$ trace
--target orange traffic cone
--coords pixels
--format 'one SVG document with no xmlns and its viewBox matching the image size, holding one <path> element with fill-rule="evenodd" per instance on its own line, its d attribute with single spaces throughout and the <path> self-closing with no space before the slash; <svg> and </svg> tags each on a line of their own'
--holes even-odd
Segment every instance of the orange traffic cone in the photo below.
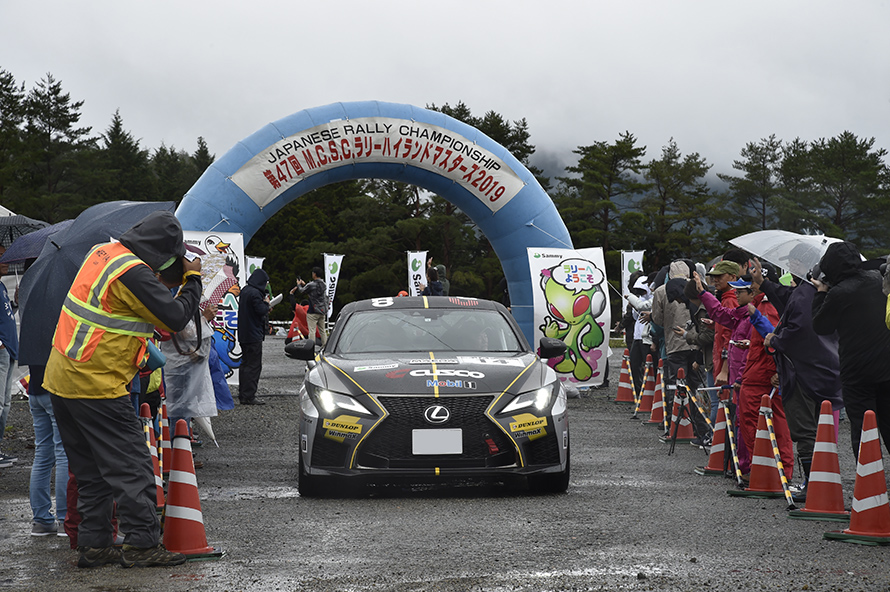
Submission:
<svg viewBox="0 0 890 592">
<path fill-rule="evenodd" d="M 767 411 L 771 412 L 770 395 L 763 395 L 751 464 L 750 479 L 749 486 L 742 490 L 728 490 L 727 493 L 732 496 L 768 498 L 784 497 L 784 491 L 766 421 L 766 415 Z"/>
<path fill-rule="evenodd" d="M 726 433 L 726 413 L 725 404 L 721 401 L 716 419 L 716 425 L 714 426 L 713 439 L 710 448 L 709 460 L 707 466 L 694 468 L 695 473 L 701 475 L 723 475 L 725 463 Z"/>
<path fill-rule="evenodd" d="M 622 360 L 622 364 L 616 398 L 614 402 L 629 403 L 635 403 L 636 401 L 633 383 L 629 374 L 629 351 L 625 348 Z"/>
<path fill-rule="evenodd" d="M 660 359 L 655 379 L 655 387 L 652 408 L 649 420 L 642 423 L 646 425 L 660 425 L 664 423 L 664 405 L 665 401 L 664 397 L 663 370 L 663 360 Z"/>
<path fill-rule="evenodd" d="M 161 401 L 161 418 L 160 422 L 161 434 L 159 445 L 160 449 L 159 460 L 161 472 L 164 476 L 168 474 L 172 465 L 172 456 L 170 432 L 165 397 Z"/>
<path fill-rule="evenodd" d="M 221 557 L 223 553 L 207 544 L 194 467 L 188 425 L 185 420 L 179 419 L 176 424 L 173 446 L 173 463 L 168 483 L 168 493 L 164 524 L 163 544 L 169 551 L 182 553 L 191 558 L 208 558 Z"/>
<path fill-rule="evenodd" d="M 652 410 L 655 393 L 655 386 L 654 363 L 651 354 L 648 354 L 645 365 L 645 374 L 646 378 L 644 384 L 642 393 L 640 397 L 640 404 L 634 413 L 650 413 L 650 418 Z"/>
<path fill-rule="evenodd" d="M 147 444 L 150 450 L 156 486 L 156 506 L 159 513 L 163 510 L 165 503 L 163 480 L 161 475 L 155 438 L 152 424 L 150 407 L 147 403 L 143 403 L 140 407 L 140 418 L 142 419 Z"/>
<path fill-rule="evenodd" d="M 695 439 L 695 434 L 692 426 L 691 419 L 689 395 L 685 387 L 685 369 L 679 368 L 677 373 L 676 390 L 674 395 L 671 416 L 671 429 L 660 438 L 663 442 L 672 441 L 690 441 Z"/>
<path fill-rule="evenodd" d="M 890 506 L 888 502 L 886 479 L 883 466 L 880 440 L 874 411 L 868 410 L 864 414 L 850 521 L 849 527 L 841 532 L 825 532 L 823 538 L 873 545 L 890 545 Z"/>
<path fill-rule="evenodd" d="M 821 407 L 815 449 L 808 481 L 805 508 L 788 512 L 790 518 L 801 519 L 848 521 L 851 514 L 845 510 L 843 491 L 840 474 L 835 429 L 831 403 L 823 400 Z"/>
</svg>

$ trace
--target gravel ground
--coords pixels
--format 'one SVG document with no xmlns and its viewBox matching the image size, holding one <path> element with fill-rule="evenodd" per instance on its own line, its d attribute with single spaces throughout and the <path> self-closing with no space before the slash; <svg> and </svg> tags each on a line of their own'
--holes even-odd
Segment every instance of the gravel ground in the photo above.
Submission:
<svg viewBox="0 0 890 592">
<path fill-rule="evenodd" d="M 18 465 L 0 471 L 0 589 L 45 591 L 290 590 L 504 591 L 577 590 L 890 590 L 889 549 L 822 540 L 822 532 L 844 528 L 842 523 L 788 520 L 784 499 L 729 498 L 730 479 L 694 475 L 693 466 L 707 464 L 705 452 L 680 443 L 672 456 L 658 438 L 659 430 L 631 420 L 628 405 L 614 403 L 620 356 L 613 356 L 612 386 L 569 401 L 572 433 L 572 481 L 566 495 L 530 496 L 524 492 L 490 487 L 422 487 L 340 499 L 302 499 L 296 491 L 297 392 L 305 364 L 283 357 L 283 339 L 267 340 L 259 394 L 269 403 L 261 407 L 238 407 L 212 420 L 221 447 L 207 443 L 195 452 L 205 467 L 196 471 L 208 541 L 226 552 L 223 559 L 161 569 L 124 569 L 112 566 L 91 570 L 78 569 L 66 538 L 29 536 L 28 478 L 33 455 L 33 436 L 26 402 L 14 402 L 3 450 L 19 455 Z M 849 446 L 849 422 L 842 422 L 840 453 L 842 479 L 848 502 L 853 492 L 855 465 Z"/>
</svg>

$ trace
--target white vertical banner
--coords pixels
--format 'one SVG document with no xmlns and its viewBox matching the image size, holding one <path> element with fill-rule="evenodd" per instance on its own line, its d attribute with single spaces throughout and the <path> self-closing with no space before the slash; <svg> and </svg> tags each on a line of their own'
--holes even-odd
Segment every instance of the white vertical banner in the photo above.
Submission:
<svg viewBox="0 0 890 592">
<path fill-rule="evenodd" d="M 578 250 L 528 247 L 528 252 L 534 300 L 535 343 L 543 336 L 561 339 L 568 348 L 563 356 L 546 360 L 562 381 L 569 381 L 580 388 L 603 384 L 608 360 L 608 342 L 606 335 L 611 324 L 603 250 L 599 247 Z"/>
<path fill-rule="evenodd" d="M 265 257 L 261 257 L 249 256 L 245 255 L 245 257 L 247 268 L 246 275 L 248 279 L 252 273 L 258 269 L 262 269 Z"/>
<path fill-rule="evenodd" d="M 643 261 L 644 251 L 627 251 L 621 250 L 621 282 L 622 286 L 621 293 L 625 298 L 629 293 L 629 289 L 628 284 L 630 276 L 637 271 L 643 271 Z"/>
<path fill-rule="evenodd" d="M 422 290 L 420 284 L 427 285 L 426 266 L 427 251 L 410 251 L 407 258 L 408 268 L 408 283 L 410 296 L 419 296 Z"/>
<path fill-rule="evenodd" d="M 328 302 L 327 315 L 329 321 L 332 315 L 333 304 L 342 262 L 344 255 L 340 254 L 323 253 L 325 270 Z"/>
</svg>

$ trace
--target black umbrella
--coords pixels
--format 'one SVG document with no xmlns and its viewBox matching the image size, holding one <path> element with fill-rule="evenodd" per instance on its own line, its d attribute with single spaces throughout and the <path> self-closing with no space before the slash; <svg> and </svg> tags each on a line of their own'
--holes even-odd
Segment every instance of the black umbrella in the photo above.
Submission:
<svg viewBox="0 0 890 592">
<path fill-rule="evenodd" d="M 21 262 L 29 259 L 38 257 L 49 236 L 66 229 L 74 220 L 66 220 L 50 226 L 48 226 L 18 237 L 0 257 L 0 263 L 6 263 Z"/>
<path fill-rule="evenodd" d="M 48 359 L 54 332 L 65 297 L 85 257 L 93 246 L 117 238 L 152 212 L 160 210 L 174 211 L 175 202 L 142 202 L 114 201 L 95 205 L 82 212 L 67 228 L 50 236 L 35 262 L 23 276 L 19 290 L 21 320 L 19 358 L 19 365 L 45 365 Z"/>
<path fill-rule="evenodd" d="M 13 215 L 0 217 L 0 244 L 4 247 L 8 247 L 19 237 L 38 230 L 50 225 L 46 222 L 32 219 L 22 215 Z"/>
</svg>

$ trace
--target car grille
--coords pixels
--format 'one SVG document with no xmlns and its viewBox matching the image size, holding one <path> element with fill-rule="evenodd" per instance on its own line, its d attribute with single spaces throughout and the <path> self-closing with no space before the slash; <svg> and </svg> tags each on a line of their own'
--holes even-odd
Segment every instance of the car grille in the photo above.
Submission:
<svg viewBox="0 0 890 592">
<path fill-rule="evenodd" d="M 358 457 L 359 466 L 373 468 L 478 468 L 512 466 L 518 462 L 516 452 L 511 440 L 484 413 L 495 397 L 488 395 L 484 396 L 426 397 L 381 396 L 379 400 L 390 415 L 376 428 L 372 431 L 360 446 Z M 412 430 L 434 427 L 424 421 L 424 412 L 430 405 L 445 405 L 452 414 L 448 422 L 435 427 L 448 428 L 461 428 L 463 440 L 463 453 L 459 455 L 445 455 L 415 456 L 412 451 Z M 498 452 L 492 452 L 486 439 L 493 440 Z"/>
<path fill-rule="evenodd" d="M 346 462 L 347 445 L 322 437 L 317 437 L 314 442 L 311 460 L 312 465 L 316 467 L 324 467 L 341 468 L 345 466 Z"/>
<path fill-rule="evenodd" d="M 536 465 L 540 464 L 547 465 L 554 465 L 560 463 L 559 438 L 549 434 L 546 436 L 535 440 L 529 443 L 527 450 L 527 455 L 526 462 L 530 465 Z"/>
</svg>

